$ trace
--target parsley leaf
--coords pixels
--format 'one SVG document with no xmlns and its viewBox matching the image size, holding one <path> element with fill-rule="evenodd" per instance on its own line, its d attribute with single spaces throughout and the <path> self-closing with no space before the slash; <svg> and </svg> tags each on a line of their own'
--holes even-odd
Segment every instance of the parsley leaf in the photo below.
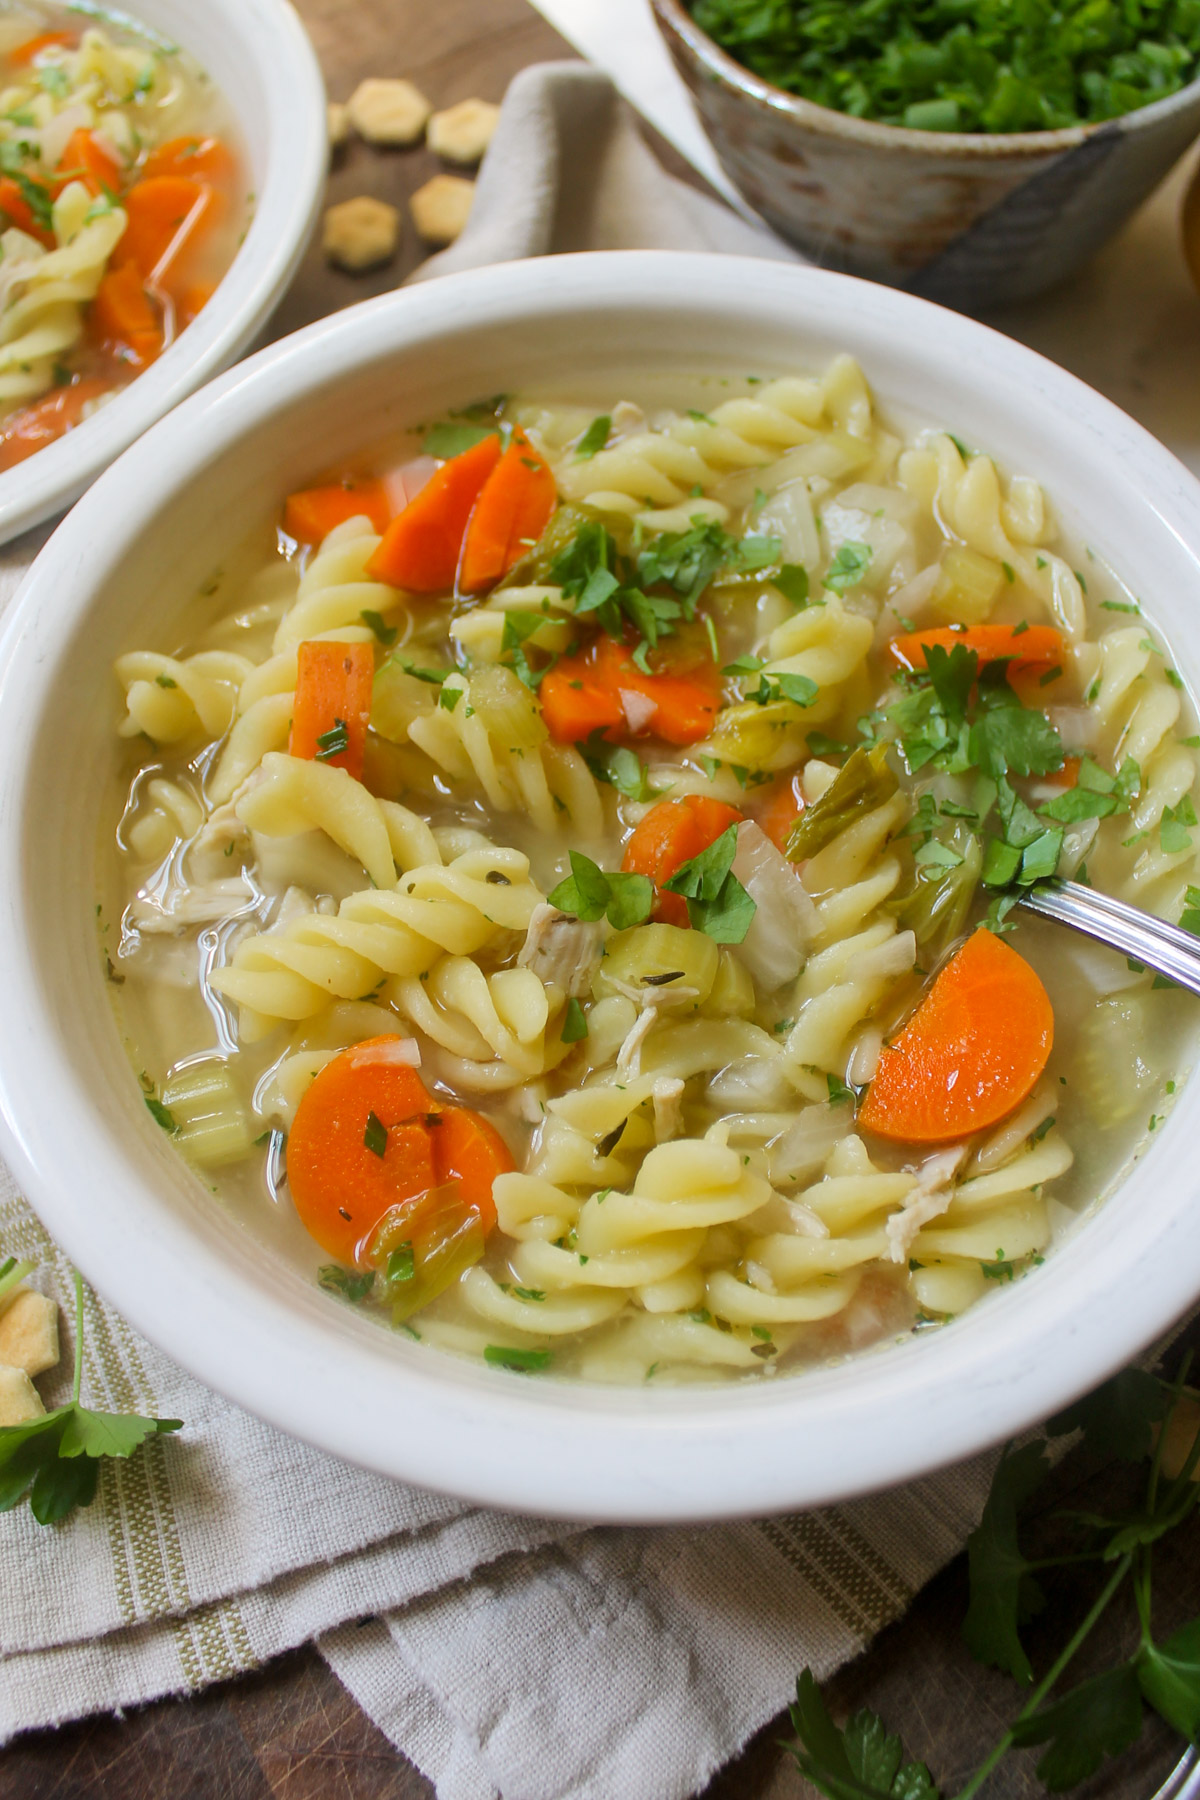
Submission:
<svg viewBox="0 0 1200 1800">
<path fill-rule="evenodd" d="M 926 1765 L 905 1761 L 901 1739 L 888 1733 L 878 1716 L 864 1708 L 850 1720 L 844 1732 L 837 1730 L 810 1669 L 805 1669 L 798 1678 L 796 1699 L 789 1714 L 798 1739 L 787 1746 L 802 1773 L 833 1800 L 940 1800 Z"/>
<path fill-rule="evenodd" d="M 364 1147 L 382 1159 L 386 1154 L 388 1139 L 387 1129 L 374 1111 L 369 1110 L 363 1137 Z"/>
<path fill-rule="evenodd" d="M 793 606 L 800 608 L 806 605 L 809 597 L 809 579 L 807 571 L 801 564 L 783 563 L 771 580 L 773 585 Z"/>
<path fill-rule="evenodd" d="M 1052 1792 L 1076 1785 L 1097 1770 L 1105 1754 L 1114 1756 L 1131 1746 L 1142 1727 L 1142 1706 L 1137 1675 L 1131 1665 L 1123 1665 L 1084 1682 L 1032 1716 L 1014 1721 L 1011 1730 L 1013 1742 L 1020 1746 L 1048 1743 L 1050 1747 L 1037 1765 L 1037 1775 Z"/>
<path fill-rule="evenodd" d="M 329 1264 L 321 1267 L 317 1273 L 318 1285 L 325 1291 L 338 1294 L 351 1303 L 356 1303 L 366 1298 L 374 1284 L 375 1274 L 373 1270 L 362 1272 L 347 1269 L 339 1265 Z"/>
<path fill-rule="evenodd" d="M 1191 1742 L 1200 1737 L 1200 1618 L 1183 1626 L 1162 1644 L 1146 1643 L 1137 1660 L 1137 1677 L 1143 1696 L 1168 1723 Z"/>
<path fill-rule="evenodd" d="M 564 1043 L 573 1043 L 583 1040 L 589 1035 L 587 1020 L 579 1000 L 575 996 L 568 999 L 560 1040 Z"/>
<path fill-rule="evenodd" d="M 498 428 L 494 425 L 486 426 L 457 421 L 449 421 L 434 425 L 425 435 L 421 448 L 425 455 L 441 460 L 449 460 L 472 448 L 487 437 L 495 434 Z"/>
<path fill-rule="evenodd" d="M 838 549 L 824 577 L 824 586 L 842 595 L 863 579 L 870 565 L 873 554 L 871 547 L 865 543 L 852 541 L 841 544 Z"/>
<path fill-rule="evenodd" d="M 576 445 L 574 461 L 590 461 L 607 443 L 612 424 L 611 416 L 603 415 L 594 418 Z"/>
<path fill-rule="evenodd" d="M 9 1511 L 28 1495 L 31 1513 L 43 1526 L 59 1521 L 77 1506 L 89 1506 L 96 1493 L 100 1461 L 107 1457 L 128 1458 L 149 1436 L 181 1430 L 183 1421 L 95 1411 L 80 1404 L 83 1350 L 83 1285 L 80 1275 L 74 1274 L 76 1329 L 75 1364 L 72 1397 L 66 1404 L 21 1425 L 0 1427 L 0 1512 Z"/>
<path fill-rule="evenodd" d="M 360 615 L 363 621 L 370 629 L 380 643 L 387 647 L 393 644 L 397 635 L 397 628 L 388 626 L 379 612 L 371 609 L 364 609 Z"/>
<path fill-rule="evenodd" d="M 637 801 L 649 801 L 665 791 L 650 782 L 646 767 L 630 747 L 612 745 L 605 741 L 601 727 L 577 747 L 594 778 L 613 786 L 620 794 Z"/>
<path fill-rule="evenodd" d="M 509 1346 L 487 1345 L 484 1350 L 484 1360 L 490 1365 L 520 1372 L 538 1372 L 547 1368 L 553 1359 L 549 1350 L 527 1349 Z"/>
<path fill-rule="evenodd" d="M 962 1633 L 969 1648 L 978 1661 L 1001 1669 L 1022 1681 L 1032 1681 L 1033 1671 L 1018 1635 L 1019 1621 L 1041 1600 L 1017 1541 L 1017 1508 L 1034 1492 L 1049 1470 L 1041 1442 L 1034 1442 L 1017 1450 L 1007 1449 L 998 1466 L 981 1521 L 968 1540 L 970 1602 Z"/>
<path fill-rule="evenodd" d="M 615 929 L 621 930 L 643 923 L 649 918 L 654 902 L 654 885 L 646 876 L 621 872 L 606 873 L 580 852 L 569 851 L 572 874 L 554 888 L 548 896 L 548 902 L 563 912 L 592 923 L 606 916 Z"/>
<path fill-rule="evenodd" d="M 692 926 L 719 943 L 734 944 L 743 942 L 757 910 L 756 903 L 731 870 L 737 851 L 737 825 L 731 825 L 701 854 L 684 863 L 665 884 L 666 889 L 685 897 Z"/>
<path fill-rule="evenodd" d="M 1044 1427 L 1051 1436 L 1060 1436 L 1082 1429 L 1090 1450 L 1106 1460 L 1114 1458 L 1135 1462 L 1151 1454 L 1154 1427 L 1167 1412 L 1167 1399 L 1161 1383 L 1152 1375 L 1137 1369 L 1127 1369 L 1051 1418 Z"/>
</svg>

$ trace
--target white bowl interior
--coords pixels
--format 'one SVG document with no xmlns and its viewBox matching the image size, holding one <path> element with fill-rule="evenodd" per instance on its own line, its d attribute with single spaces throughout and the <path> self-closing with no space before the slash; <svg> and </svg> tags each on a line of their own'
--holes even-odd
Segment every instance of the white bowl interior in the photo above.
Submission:
<svg viewBox="0 0 1200 1800">
<path fill-rule="evenodd" d="M 816 369 L 843 348 L 858 355 L 885 408 L 942 423 L 1044 483 L 1061 513 L 1140 593 L 1193 687 L 1200 674 L 1200 618 L 1189 602 L 1200 578 L 1200 486 L 1153 439 L 1064 372 L 977 324 L 892 291 L 817 271 L 737 260 L 638 253 L 510 265 L 398 293 L 338 315 L 259 355 L 169 416 L 101 478 L 39 557 L 0 643 L 0 983 L 0 1091 L 10 1159 L 51 1232 L 131 1321 L 207 1382 L 294 1434 L 382 1471 L 499 1505 L 596 1519 L 704 1518 L 816 1504 L 919 1474 L 1014 1432 L 1106 1375 L 1158 1334 L 1200 1291 L 1200 1257 L 1185 1150 L 1200 1104 L 1192 1083 L 1116 1195 L 1044 1266 L 940 1332 L 809 1375 L 728 1388 L 632 1391 L 520 1378 L 424 1349 L 355 1315 L 261 1251 L 185 1166 L 145 1110 L 112 1018 L 95 928 L 97 819 L 115 763 L 113 657 L 132 646 L 169 646 L 172 622 L 200 581 L 292 485 L 394 429 L 500 388 L 573 388 L 611 375 Z"/>
<path fill-rule="evenodd" d="M 129 10 L 163 37 L 184 47 L 207 73 L 227 101 L 248 165 L 247 187 L 255 198 L 247 232 L 234 260 L 205 309 L 158 361 L 81 426 L 0 476 L 0 543 L 69 505 L 121 451 L 172 406 L 229 363 L 251 343 L 283 295 L 307 244 L 322 198 L 327 157 L 324 87 L 305 29 L 286 0 L 140 0 Z"/>
</svg>

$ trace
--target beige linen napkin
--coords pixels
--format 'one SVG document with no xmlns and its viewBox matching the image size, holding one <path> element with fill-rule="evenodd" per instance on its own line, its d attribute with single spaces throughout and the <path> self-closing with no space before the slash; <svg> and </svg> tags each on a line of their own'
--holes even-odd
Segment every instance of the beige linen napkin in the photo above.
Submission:
<svg viewBox="0 0 1200 1800">
<path fill-rule="evenodd" d="M 207 1391 L 132 1333 L 104 1302 L 88 1297 L 86 1395 L 96 1404 L 184 1418 L 187 1430 L 106 1471 L 94 1507 L 55 1529 L 37 1528 L 25 1509 L 0 1518 L 0 1743 L 19 1731 L 203 1686 L 313 1637 L 334 1670 L 394 1743 L 432 1777 L 441 1800 L 684 1800 L 783 1704 L 805 1662 L 825 1675 L 861 1647 L 961 1545 L 982 1507 L 988 1457 L 890 1494 L 806 1515 L 705 1529 L 593 1529 L 501 1516 L 378 1479 L 289 1440 Z M 421 279 L 494 260 L 583 248 L 661 245 L 788 257 L 790 252 L 707 197 L 665 176 L 604 77 L 574 63 L 526 70 L 511 86 L 466 234 L 420 271 Z M 68 1268 L 0 1170 L 0 1250 L 34 1256 L 61 1304 L 69 1298 Z M 45 532 L 0 552 L 0 606 L 9 598 Z"/>
</svg>

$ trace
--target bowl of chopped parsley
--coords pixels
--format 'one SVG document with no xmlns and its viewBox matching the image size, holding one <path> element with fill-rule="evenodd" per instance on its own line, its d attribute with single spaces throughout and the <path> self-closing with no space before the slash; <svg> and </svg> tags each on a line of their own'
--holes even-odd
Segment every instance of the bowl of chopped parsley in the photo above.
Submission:
<svg viewBox="0 0 1200 1800">
<path fill-rule="evenodd" d="M 656 19 L 721 161 L 738 188 L 774 230 L 824 266 L 890 283 L 971 312 L 1027 299 L 1066 277 L 1109 238 L 1200 132 L 1200 0 L 651 0 Z"/>
</svg>

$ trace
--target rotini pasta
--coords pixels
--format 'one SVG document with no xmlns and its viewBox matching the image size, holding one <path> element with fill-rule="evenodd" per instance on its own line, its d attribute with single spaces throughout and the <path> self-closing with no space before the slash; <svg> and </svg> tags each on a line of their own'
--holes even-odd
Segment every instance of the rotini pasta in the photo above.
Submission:
<svg viewBox="0 0 1200 1800">
<path fill-rule="evenodd" d="M 798 1369 L 948 1320 L 1032 1269 L 1111 1180 L 1164 1096 L 1183 1029 L 1177 999 L 1100 949 L 1006 916 L 1020 886 L 1066 870 L 1197 926 L 1195 758 L 1181 682 L 1116 576 L 1061 539 L 1040 487 L 937 429 L 904 436 L 881 425 L 860 369 L 842 356 L 818 379 L 785 374 L 676 411 L 490 402 L 438 427 L 429 447 L 461 446 L 455 476 L 471 502 L 454 513 L 451 480 L 430 488 L 418 533 L 404 515 L 443 460 L 409 443 L 286 501 L 281 553 L 174 654 L 134 649 L 117 662 L 132 783 L 118 838 L 131 881 L 117 958 L 118 998 L 183 1149 L 245 1203 L 297 1221 L 324 1283 L 439 1348 L 594 1381 L 730 1381 Z M 506 544 L 491 535 L 502 493 L 517 494 Z"/>
</svg>

